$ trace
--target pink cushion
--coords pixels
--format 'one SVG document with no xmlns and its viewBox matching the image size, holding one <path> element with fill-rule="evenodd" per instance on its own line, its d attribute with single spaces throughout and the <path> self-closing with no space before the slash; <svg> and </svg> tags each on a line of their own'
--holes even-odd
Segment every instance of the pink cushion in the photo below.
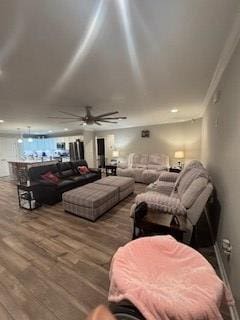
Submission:
<svg viewBox="0 0 240 320">
<path fill-rule="evenodd" d="M 110 280 L 109 301 L 114 302 L 118 302 L 125 299 L 133 303 L 140 311 L 146 319 L 151 320 L 159 319 L 172 320 L 182 319 L 186 320 L 199 319 L 218 320 L 222 319 L 219 309 L 224 297 L 230 305 L 234 303 L 233 299 L 229 292 L 210 264 L 200 253 L 188 246 L 178 242 L 170 236 L 156 236 L 152 237 L 142 238 L 130 242 L 123 247 L 119 248 L 113 258 L 110 273 Z"/>
<path fill-rule="evenodd" d="M 79 166 L 78 169 L 80 174 L 86 174 L 90 172 L 88 168 L 85 166 Z"/>
<path fill-rule="evenodd" d="M 42 175 L 41 174 L 41 178 L 45 180 L 46 181 L 51 182 L 55 184 L 58 184 L 59 180 L 59 178 L 50 171 L 48 171 L 48 172 Z"/>
</svg>

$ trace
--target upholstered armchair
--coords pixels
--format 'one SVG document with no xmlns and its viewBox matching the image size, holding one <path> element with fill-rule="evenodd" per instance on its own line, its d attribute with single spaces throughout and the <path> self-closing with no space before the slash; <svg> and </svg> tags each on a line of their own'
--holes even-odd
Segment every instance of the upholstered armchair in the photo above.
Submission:
<svg viewBox="0 0 240 320">
<path fill-rule="evenodd" d="M 177 215 L 186 215 L 188 222 L 188 234 L 185 240 L 189 241 L 194 227 L 198 221 L 202 213 L 208 199 L 212 193 L 213 187 L 211 180 L 206 170 L 199 161 L 194 161 L 187 166 L 178 176 L 175 182 L 165 181 L 161 180 L 161 175 L 155 184 L 156 188 L 149 189 L 147 192 L 139 194 L 135 199 L 135 203 L 131 209 L 131 215 L 134 215 L 135 206 L 141 202 L 146 202 L 149 208 L 157 209 L 162 212 Z M 171 175 L 172 179 L 175 176 Z"/>
</svg>

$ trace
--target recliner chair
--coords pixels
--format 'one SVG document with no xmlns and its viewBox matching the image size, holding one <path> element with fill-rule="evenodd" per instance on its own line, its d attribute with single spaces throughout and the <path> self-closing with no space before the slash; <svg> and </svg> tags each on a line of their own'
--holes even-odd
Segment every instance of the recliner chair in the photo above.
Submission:
<svg viewBox="0 0 240 320">
<path fill-rule="evenodd" d="M 155 184 L 156 188 L 151 188 L 150 184 L 148 191 L 138 195 L 135 199 L 135 203 L 131 209 L 131 216 L 133 216 L 137 203 L 146 202 L 149 208 L 156 209 L 163 213 L 167 213 L 175 215 L 185 215 L 187 218 L 187 227 L 188 231 L 185 235 L 185 241 L 190 243 L 193 231 L 213 190 L 213 185 L 206 169 L 202 166 L 201 162 L 195 160 L 190 163 L 178 176 L 174 175 L 175 182 L 164 181 L 160 179 L 168 177 L 165 173 Z M 169 173 L 168 178 L 174 176 Z"/>
</svg>

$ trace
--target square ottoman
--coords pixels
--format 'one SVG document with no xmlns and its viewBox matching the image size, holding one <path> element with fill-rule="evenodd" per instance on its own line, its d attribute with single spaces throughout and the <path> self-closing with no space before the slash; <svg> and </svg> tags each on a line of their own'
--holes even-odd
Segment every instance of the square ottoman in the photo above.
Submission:
<svg viewBox="0 0 240 320">
<path fill-rule="evenodd" d="M 111 176 L 109 176 L 98 180 L 94 182 L 94 184 L 103 185 L 113 186 L 118 188 L 119 194 L 119 201 L 123 200 L 126 197 L 130 194 L 134 192 L 135 187 L 135 183 L 133 178 L 127 177 Z"/>
<path fill-rule="evenodd" d="M 118 187 L 113 186 L 90 183 L 72 190 L 63 193 L 63 206 L 65 211 L 69 212 L 84 218 L 94 221 L 100 216 L 111 208 L 118 203 L 119 199 L 119 192 Z"/>
</svg>

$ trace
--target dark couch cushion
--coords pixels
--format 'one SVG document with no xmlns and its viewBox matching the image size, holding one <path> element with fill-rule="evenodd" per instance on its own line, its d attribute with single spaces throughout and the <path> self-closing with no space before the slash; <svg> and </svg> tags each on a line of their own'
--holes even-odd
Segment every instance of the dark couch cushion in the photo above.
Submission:
<svg viewBox="0 0 240 320">
<path fill-rule="evenodd" d="M 29 169 L 28 173 L 31 181 L 42 179 L 41 176 L 47 172 L 51 171 L 53 174 L 57 174 L 58 173 L 58 169 L 56 164 L 51 164 L 53 165 L 45 165 L 37 167 L 33 167 L 29 168 Z"/>
<path fill-rule="evenodd" d="M 59 170 L 59 173 L 62 178 L 67 178 L 74 175 L 75 174 L 76 174 L 74 170 L 73 169 L 71 162 L 61 162 L 63 163 L 58 163 L 57 166 Z"/>
<path fill-rule="evenodd" d="M 67 178 L 70 179 L 76 182 L 83 182 L 83 184 L 86 180 L 86 178 L 82 175 L 78 175 L 74 176 Z"/>
<path fill-rule="evenodd" d="M 91 173 L 88 173 L 82 176 L 87 180 L 90 181 L 96 181 L 94 180 L 98 179 L 98 175 L 95 173 L 89 172 Z"/>
<path fill-rule="evenodd" d="M 58 177 L 50 171 L 47 172 L 42 175 L 41 176 L 41 177 L 43 180 L 57 184 L 58 184 L 59 180 L 59 177 Z"/>
<path fill-rule="evenodd" d="M 74 182 L 73 180 L 69 180 L 65 179 L 63 180 L 62 180 L 58 183 L 56 187 L 58 188 L 56 189 L 65 189 L 67 187 L 73 187 L 75 183 Z"/>
<path fill-rule="evenodd" d="M 71 162 L 73 170 L 74 170 L 75 174 L 80 174 L 78 168 L 80 166 L 84 166 L 88 167 L 88 165 L 86 161 L 87 160 L 80 160 L 76 161 L 73 161 Z"/>
</svg>

